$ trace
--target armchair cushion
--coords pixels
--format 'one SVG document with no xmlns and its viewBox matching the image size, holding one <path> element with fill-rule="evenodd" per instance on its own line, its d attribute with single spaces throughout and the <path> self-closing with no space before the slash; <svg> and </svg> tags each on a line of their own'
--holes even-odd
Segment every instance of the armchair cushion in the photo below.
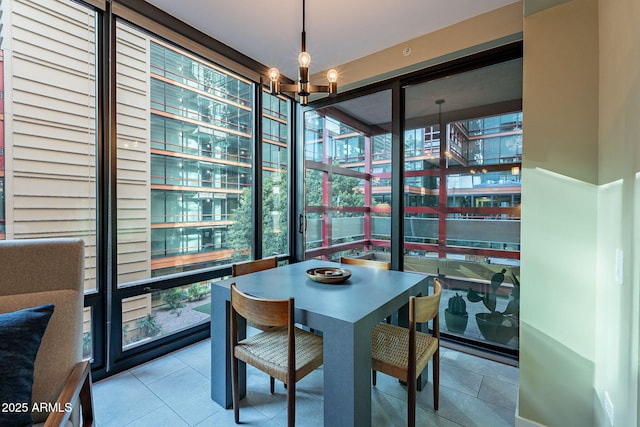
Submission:
<svg viewBox="0 0 640 427">
<path fill-rule="evenodd" d="M 0 374 L 0 425 L 21 426 L 34 424 L 31 413 L 32 405 L 32 390 L 34 375 L 34 365 L 37 353 L 48 323 L 54 311 L 54 306 L 49 304 L 13 312 L 0 314 Z"/>
</svg>

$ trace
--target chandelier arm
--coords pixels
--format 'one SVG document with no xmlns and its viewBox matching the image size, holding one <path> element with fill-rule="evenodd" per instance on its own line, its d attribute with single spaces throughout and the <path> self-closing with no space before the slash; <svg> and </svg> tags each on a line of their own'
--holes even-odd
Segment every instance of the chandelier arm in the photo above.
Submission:
<svg viewBox="0 0 640 427">
<path fill-rule="evenodd" d="M 282 92 L 290 92 L 297 93 L 298 91 L 298 84 L 290 84 L 280 83 L 279 87 L 279 91 Z"/>
<path fill-rule="evenodd" d="M 318 85 L 308 84 L 307 87 L 307 91 L 310 93 L 316 93 L 329 92 L 329 86 L 327 85 Z"/>
</svg>

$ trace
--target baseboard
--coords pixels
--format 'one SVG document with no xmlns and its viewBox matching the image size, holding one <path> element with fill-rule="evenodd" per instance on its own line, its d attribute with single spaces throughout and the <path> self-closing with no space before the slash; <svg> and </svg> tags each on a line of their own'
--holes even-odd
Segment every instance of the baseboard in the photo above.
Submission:
<svg viewBox="0 0 640 427">
<path fill-rule="evenodd" d="M 478 357 L 494 361 L 500 363 L 516 367 L 519 367 L 519 361 L 511 356 L 499 354 L 480 347 L 475 347 L 455 342 L 442 339 L 440 343 L 441 347 L 472 355 Z"/>
<path fill-rule="evenodd" d="M 544 425 L 536 422 L 520 416 L 519 413 L 519 393 L 516 405 L 515 418 L 515 427 L 547 427 Z"/>
<path fill-rule="evenodd" d="M 515 419 L 515 427 L 547 427 L 542 424 L 535 422 L 519 416 L 520 415 L 516 414 Z"/>
</svg>

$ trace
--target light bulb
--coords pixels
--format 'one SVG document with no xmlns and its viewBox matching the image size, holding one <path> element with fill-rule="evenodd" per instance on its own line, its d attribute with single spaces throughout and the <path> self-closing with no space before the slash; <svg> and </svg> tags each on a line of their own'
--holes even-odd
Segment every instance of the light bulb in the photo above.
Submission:
<svg viewBox="0 0 640 427">
<path fill-rule="evenodd" d="M 305 51 L 303 51 L 299 54 L 298 59 L 299 65 L 302 67 L 308 67 L 310 63 L 311 59 L 310 55 Z"/>
<path fill-rule="evenodd" d="M 280 74 L 278 69 L 274 67 L 275 68 L 270 68 L 268 71 L 268 75 L 271 81 L 276 81 L 280 78 L 279 77 Z"/>
<path fill-rule="evenodd" d="M 333 83 L 337 82 L 338 77 L 338 73 L 336 69 L 330 69 L 327 73 L 327 78 L 330 83 Z"/>
</svg>

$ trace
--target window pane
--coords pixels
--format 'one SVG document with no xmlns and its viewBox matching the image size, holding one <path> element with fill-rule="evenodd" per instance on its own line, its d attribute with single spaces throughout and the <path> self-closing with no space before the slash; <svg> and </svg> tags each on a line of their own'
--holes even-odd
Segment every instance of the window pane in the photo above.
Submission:
<svg viewBox="0 0 640 427">
<path fill-rule="evenodd" d="M 234 253 L 250 256 L 250 247 L 231 230 L 240 228 L 251 233 L 250 216 L 241 216 L 242 202 L 251 206 L 251 174 L 253 151 L 253 84 L 193 55 L 118 21 L 117 30 L 117 54 L 118 186 L 118 283 L 120 287 L 137 280 L 230 263 Z M 149 86 L 149 93 L 139 90 Z M 236 226 L 238 218 L 243 220 Z"/>
<path fill-rule="evenodd" d="M 290 101 L 264 92 L 263 97 L 263 165 L 262 169 L 263 177 L 263 229 L 262 248 L 263 256 L 267 257 L 289 253 L 289 227 L 288 222 L 289 196 L 289 170 L 290 122 L 289 117 Z"/>
<path fill-rule="evenodd" d="M 85 241 L 85 292 L 96 291 L 96 33 L 96 13 L 72 0 L 39 2 L 23 2 L 19 4 L 20 13 L 11 13 L 11 19 L 3 21 L 4 50 L 0 55 L 0 65 L 4 70 L 4 80 L 0 79 L 4 110 L 10 113 L 11 125 L 5 128 L 4 115 L 0 120 L 4 137 L 0 139 L 0 239 L 19 239 L 61 237 L 79 237 Z"/>
<path fill-rule="evenodd" d="M 331 109 L 306 112 L 304 118 L 305 185 L 306 245 L 306 258 L 320 257 L 328 259 L 337 259 L 341 256 L 358 256 L 373 251 L 385 251 L 390 247 L 391 227 L 390 221 L 391 159 L 392 138 L 387 129 L 391 117 L 369 116 L 361 114 L 364 105 L 377 104 L 384 105 L 391 102 L 391 92 L 387 90 L 360 98 L 333 105 Z"/>
<path fill-rule="evenodd" d="M 124 350 L 190 327 L 210 321 L 211 302 L 210 297 L 210 281 L 196 283 L 186 286 L 172 288 L 164 291 L 158 291 L 126 298 L 122 302 L 122 346 Z"/>
<path fill-rule="evenodd" d="M 521 60 L 515 60 L 439 80 L 431 81 L 406 88 L 405 155 L 405 269 L 439 276 L 444 288 L 441 303 L 444 321 L 440 325 L 442 332 L 518 350 L 520 217 L 521 190 L 520 183 L 520 165 L 522 153 L 522 112 L 507 112 L 446 122 L 443 118 L 460 114 L 468 108 L 464 100 L 482 90 L 482 99 L 493 99 L 499 96 L 504 100 L 521 98 Z M 436 102 L 435 93 L 447 96 L 444 102 Z M 479 110 L 491 110 L 496 107 L 473 105 Z M 441 139 L 438 130 L 441 125 L 443 130 Z M 506 82 L 501 76 L 512 76 Z"/>
<path fill-rule="evenodd" d="M 93 310 L 92 307 L 85 307 L 83 314 L 83 358 L 87 359 L 93 359 L 93 319 L 92 314 Z"/>
</svg>

